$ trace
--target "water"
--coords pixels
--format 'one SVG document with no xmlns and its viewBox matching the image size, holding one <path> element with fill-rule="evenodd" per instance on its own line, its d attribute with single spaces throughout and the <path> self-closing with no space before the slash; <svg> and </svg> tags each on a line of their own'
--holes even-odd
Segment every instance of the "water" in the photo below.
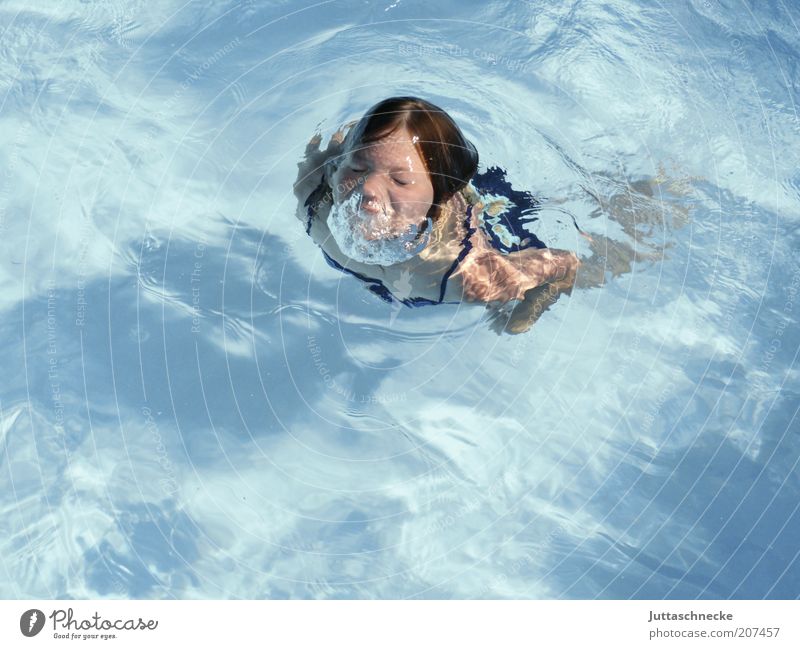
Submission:
<svg viewBox="0 0 800 649">
<path fill-rule="evenodd" d="M 7 598 L 417 598 L 793 598 L 800 595 L 797 382 L 800 206 L 797 6 L 788 2 L 437 3 L 381 2 L 151 4 L 117 2 L 29 5 L 9 0 L 0 9 L 0 242 L 2 357 L 0 507 L 0 593 Z M 381 301 L 354 278 L 329 267 L 296 218 L 291 187 L 305 144 L 317 126 L 326 136 L 380 99 L 396 94 L 416 94 L 447 108 L 481 153 L 482 167 L 500 165 L 514 186 L 549 199 L 538 235 L 550 244 L 593 255 L 566 214 L 605 244 L 593 262 L 607 281 L 560 298 L 526 334 L 497 336 L 481 308 L 450 306 L 401 309 Z"/>
</svg>

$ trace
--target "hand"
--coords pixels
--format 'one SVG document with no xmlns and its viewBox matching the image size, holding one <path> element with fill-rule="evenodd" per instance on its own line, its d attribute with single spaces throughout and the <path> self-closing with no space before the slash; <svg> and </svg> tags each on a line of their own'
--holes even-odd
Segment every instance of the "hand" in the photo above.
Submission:
<svg viewBox="0 0 800 649">
<path fill-rule="evenodd" d="M 319 153 L 319 148 L 322 141 L 322 137 L 320 133 L 315 133 L 307 144 L 305 152 L 305 157 L 308 158 L 314 155 Z"/>
<path fill-rule="evenodd" d="M 322 138 L 321 134 L 317 133 L 311 138 L 306 147 L 304 159 L 298 163 L 298 175 L 293 187 L 295 195 L 301 203 L 319 186 L 322 181 L 325 170 L 325 166 L 328 161 L 337 159 L 341 154 L 343 146 L 343 137 L 341 129 L 332 136 L 325 150 L 320 149 Z"/>
<path fill-rule="evenodd" d="M 300 164 L 319 166 L 328 159 L 341 153 L 342 146 L 344 139 L 344 131 L 341 129 L 332 135 L 328 143 L 327 147 L 323 152 L 320 148 L 322 141 L 322 137 L 320 133 L 316 133 L 307 144 L 305 151 L 306 162 Z"/>
<path fill-rule="evenodd" d="M 496 317 L 490 326 L 498 334 L 504 332 L 514 335 L 528 331 L 545 311 L 549 309 L 559 298 L 562 293 L 571 294 L 572 283 L 561 280 L 551 283 L 547 283 L 528 290 L 525 295 L 525 299 L 508 312 L 504 314 L 497 314 L 505 317 Z"/>
<path fill-rule="evenodd" d="M 358 120 L 353 120 L 338 129 L 332 136 L 332 140 L 339 144 L 343 143 L 346 136 L 346 132 L 356 124 L 358 123 Z"/>
<path fill-rule="evenodd" d="M 528 331 L 544 312 L 557 301 L 562 294 L 571 294 L 575 281 L 577 269 L 581 263 L 574 254 L 568 253 L 575 260 L 568 265 L 563 265 L 559 278 L 531 288 L 526 291 L 523 300 L 512 307 L 508 305 L 490 305 L 486 308 L 490 310 L 489 322 L 491 329 L 498 334 L 505 332 L 513 335 Z"/>
</svg>

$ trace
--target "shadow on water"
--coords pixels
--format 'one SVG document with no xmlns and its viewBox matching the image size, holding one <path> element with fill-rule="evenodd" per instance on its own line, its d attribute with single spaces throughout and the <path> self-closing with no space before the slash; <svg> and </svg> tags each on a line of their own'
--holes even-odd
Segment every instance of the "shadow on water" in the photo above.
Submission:
<svg viewBox="0 0 800 649">
<path fill-rule="evenodd" d="M 406 334 L 373 317 L 375 301 L 355 291 L 339 290 L 335 281 L 311 277 L 290 256 L 282 239 L 253 229 L 234 228 L 230 246 L 148 236 L 128 247 L 125 257 L 133 274 L 91 279 L 59 278 L 48 294 L 27 300 L 5 314 L 2 325 L 6 339 L 19 341 L 3 348 L 1 362 L 8 372 L 27 377 L 5 390 L 0 412 L 7 460 L 1 478 L 10 497 L 3 505 L 10 531 L 8 553 L 17 557 L 15 581 L 22 596 L 168 597 L 185 589 L 232 595 L 194 564 L 196 559 L 220 554 L 220 544 L 237 542 L 207 515 L 202 521 L 186 509 L 188 483 L 209 484 L 220 468 L 243 475 L 259 464 L 273 466 L 272 451 L 288 438 L 298 443 L 292 453 L 313 477 L 315 464 L 324 461 L 320 439 L 328 435 L 339 453 L 386 455 L 393 442 L 352 428 L 352 416 L 369 412 L 382 378 L 402 358 L 390 351 L 371 364 L 355 363 L 341 337 L 359 341 L 371 333 L 401 341 Z M 355 533 L 371 515 L 327 497 L 320 506 L 335 507 L 332 522 L 312 522 L 307 536 L 327 539 L 336 547 L 365 549 L 379 540 Z M 251 505 L 262 529 L 270 529 L 269 512 L 276 506 L 268 492 Z M 232 551 L 224 561 L 243 574 L 260 566 L 256 557 L 252 566 Z M 279 472 L 249 485 L 250 490 L 298 479 Z M 413 458 L 401 459 L 415 474 L 426 469 Z M 326 486 L 300 485 L 296 498 Z M 276 580 L 266 592 L 281 593 L 281 581 Z M 356 592 L 337 588 L 328 595 Z M 74 518 L 68 527 L 61 522 L 65 516 Z"/>
<path fill-rule="evenodd" d="M 168 594 L 178 571 L 192 579 L 190 564 L 208 540 L 181 508 L 181 486 L 184 476 L 241 456 L 243 445 L 287 434 L 314 416 L 308 405 L 318 403 L 326 389 L 309 351 L 305 288 L 310 282 L 299 267 L 283 255 L 284 244 L 277 238 L 241 229 L 235 251 L 174 239 L 166 245 L 151 237 L 128 250 L 138 275 L 85 280 L 77 291 L 75 281 L 54 281 L 48 295 L 28 299 L 4 315 L 2 329 L 8 343 L 0 353 L 5 371 L 21 379 L 5 388 L 0 410 L 5 458 L 2 477 L 7 498 L 3 508 L 10 534 L 6 548 L 21 566 L 39 567 L 16 580 L 23 595 L 75 596 L 65 580 L 68 571 L 85 572 L 85 586 L 103 595 L 133 597 Z M 261 287 L 254 287 L 253 250 L 260 245 L 260 255 L 280 261 L 281 305 Z M 45 567 L 33 554 L 42 548 L 33 538 L 69 560 L 69 568 Z M 75 526 L 63 531 L 46 513 L 63 510 L 79 505 Z M 332 367 L 348 365 L 345 350 L 328 344 L 325 357 Z M 312 324 L 320 337 L 334 326 L 312 315 Z M 114 521 L 109 525 L 85 524 L 83 516 Z M 95 472 L 87 483 L 81 472 Z M 76 549 L 83 548 L 81 561 L 76 561 Z M 365 379 L 359 389 L 371 389 Z"/>
<path fill-rule="evenodd" d="M 782 434 L 794 413 L 789 402 L 778 408 L 763 422 L 764 445 L 757 458 L 748 457 L 736 443 L 713 434 L 700 436 L 690 451 L 645 452 L 641 457 L 644 461 L 624 463 L 608 478 L 592 500 L 605 509 L 610 501 L 616 503 L 605 517 L 622 531 L 616 540 L 606 533 L 579 546 L 562 549 L 565 556 L 558 559 L 573 567 L 567 574 L 557 570 L 554 579 L 564 587 L 564 595 L 575 598 L 608 597 L 658 599 L 726 599 L 797 598 L 800 571 L 795 540 L 800 529 L 800 514 L 796 508 L 800 491 L 790 469 L 800 458 L 795 438 Z M 776 453 L 785 457 L 783 470 L 775 468 L 773 460 Z M 688 420 L 676 423 L 676 428 L 690 427 Z M 581 579 L 568 580 L 568 574 Z"/>
<path fill-rule="evenodd" d="M 272 339 L 274 328 L 263 325 L 275 315 L 275 304 L 268 296 L 252 290 L 252 272 L 247 272 L 247 261 L 222 249 L 204 248 L 200 259 L 196 243 L 173 241 L 141 259 L 138 284 L 130 279 L 117 281 L 110 287 L 97 285 L 87 288 L 87 302 L 99 305 L 112 300 L 113 310 L 109 320 L 94 315 L 85 322 L 84 338 L 92 341 L 93 352 L 86 358 L 88 390 L 92 404 L 114 384 L 121 409 L 132 406 L 161 413 L 178 424 L 193 462 L 202 461 L 204 453 L 193 454 L 209 441 L 213 449 L 221 439 L 203 439 L 212 431 L 222 432 L 235 443 L 240 436 L 254 439 L 289 429 L 303 411 L 297 408 L 296 373 L 303 368 L 291 355 L 301 355 L 305 346 L 301 330 L 283 327 L 281 341 Z M 283 272 L 289 286 L 303 286 L 298 268 L 286 263 Z M 290 293 L 286 300 L 303 299 Z"/>
</svg>

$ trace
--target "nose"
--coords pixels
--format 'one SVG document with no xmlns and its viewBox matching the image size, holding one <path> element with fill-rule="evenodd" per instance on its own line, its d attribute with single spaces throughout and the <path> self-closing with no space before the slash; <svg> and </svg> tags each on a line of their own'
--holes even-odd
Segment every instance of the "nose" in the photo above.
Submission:
<svg viewBox="0 0 800 649">
<path fill-rule="evenodd" d="M 380 179 L 374 172 L 365 177 L 362 189 L 363 197 L 361 206 L 364 211 L 371 214 L 376 214 L 382 211 L 382 204 L 383 196 Z"/>
</svg>

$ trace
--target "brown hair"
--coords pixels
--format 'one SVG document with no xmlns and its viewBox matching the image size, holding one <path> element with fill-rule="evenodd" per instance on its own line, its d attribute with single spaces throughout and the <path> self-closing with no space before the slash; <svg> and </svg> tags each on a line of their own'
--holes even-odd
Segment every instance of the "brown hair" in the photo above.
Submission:
<svg viewBox="0 0 800 649">
<path fill-rule="evenodd" d="M 433 204 L 428 215 L 435 219 L 440 214 L 440 206 L 465 187 L 477 170 L 479 157 L 475 146 L 465 138 L 458 126 L 444 110 L 425 100 L 409 96 L 388 98 L 374 105 L 347 134 L 344 143 L 344 151 L 351 151 L 360 146 L 380 140 L 404 126 L 414 135 L 418 136 L 415 146 L 426 167 L 434 190 Z"/>
</svg>

